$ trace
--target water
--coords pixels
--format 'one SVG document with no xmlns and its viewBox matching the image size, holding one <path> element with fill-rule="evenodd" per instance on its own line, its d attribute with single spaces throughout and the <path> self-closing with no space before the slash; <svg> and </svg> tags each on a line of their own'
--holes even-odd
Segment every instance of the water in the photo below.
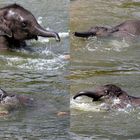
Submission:
<svg viewBox="0 0 140 140">
<path fill-rule="evenodd" d="M 110 84 L 110 83 L 115 84 L 119 86 L 130 94 L 130 95 L 139 96 L 140 86 L 139 87 L 140 79 L 140 68 L 139 53 L 140 55 L 139 46 L 139 41 L 136 42 L 131 40 L 103 39 L 91 38 L 87 40 L 71 36 L 71 75 L 69 78 L 71 81 L 71 89 L 70 87 L 71 96 L 71 137 L 75 140 L 90 140 L 94 139 L 101 140 L 107 140 L 111 139 L 120 140 L 126 140 L 130 139 L 133 140 L 140 139 L 140 124 L 139 117 L 140 113 L 139 109 L 122 110 L 118 111 L 113 111 L 99 110 L 99 104 L 93 103 L 90 98 L 83 97 L 76 100 L 77 101 L 72 100 L 72 96 L 78 92 L 84 90 L 90 90 L 99 85 Z M 140 15 L 139 8 L 139 1 L 113 0 L 86 0 L 75 0 L 70 2 L 70 27 L 71 33 L 75 31 L 83 31 L 88 29 L 93 26 L 99 25 L 106 26 L 113 26 L 118 24 L 128 19 L 139 19 Z"/>
<path fill-rule="evenodd" d="M 140 15 L 139 8 L 139 2 L 135 0 L 134 1 L 124 0 L 73 0 L 70 4 L 70 23 L 69 25 L 68 0 L 29 0 L 0 0 L 0 6 L 16 2 L 28 9 L 33 13 L 43 27 L 58 31 L 63 40 L 59 43 L 51 39 L 41 38 L 37 41 L 32 40 L 27 43 L 33 51 L 23 50 L 16 50 L 12 52 L 0 52 L 0 85 L 5 91 L 21 94 L 29 95 L 35 99 L 35 106 L 33 107 L 14 111 L 7 116 L 0 117 L 0 139 L 5 140 L 64 140 L 68 139 L 77 140 L 89 140 L 96 139 L 107 140 L 111 139 L 120 140 L 136 140 L 140 139 L 140 113 L 139 109 L 114 111 L 99 110 L 99 104 L 91 102 L 91 99 L 87 98 L 81 98 L 75 101 L 72 100 L 72 96 L 76 94 L 79 91 L 87 89 L 92 89 L 96 86 L 111 83 L 115 84 L 121 87 L 131 95 L 139 96 L 140 86 L 139 88 L 140 78 L 139 42 L 133 42 L 125 40 L 108 40 L 93 38 L 87 40 L 76 38 L 71 35 L 71 75 L 68 77 L 69 71 L 68 72 L 69 59 L 65 56 L 69 55 L 69 30 L 72 32 L 85 30 L 94 25 L 105 25 L 112 26 L 118 24 L 123 21 L 129 19 L 139 19 Z M 62 111 L 69 112 L 69 78 L 71 81 L 71 89 L 70 87 L 71 97 L 70 101 L 71 105 L 71 121 L 69 115 L 59 116 L 58 113 Z"/>
<path fill-rule="evenodd" d="M 10 51 L 4 52 L 0 52 L 0 87 L 9 92 L 28 95 L 34 98 L 35 102 L 35 107 L 14 111 L 10 115 L 0 118 L 0 139 L 7 140 L 27 140 L 31 139 L 36 140 L 51 140 L 55 139 L 62 140 L 68 139 L 69 119 L 69 115 L 61 116 L 56 115 L 59 112 L 69 112 L 69 83 L 67 79 L 68 71 L 67 72 L 69 60 L 65 56 L 69 55 L 68 22 L 68 0 L 43 0 L 39 1 L 35 0 L 20 0 L 22 1 L 14 0 L 0 0 L 1 7 L 8 4 L 15 3 L 21 4 L 24 7 L 32 12 L 38 20 L 43 27 L 51 29 L 59 33 L 62 38 L 60 43 L 52 39 L 41 38 L 37 41 L 32 40 L 27 42 L 30 47 L 33 51 L 21 50 Z"/>
</svg>

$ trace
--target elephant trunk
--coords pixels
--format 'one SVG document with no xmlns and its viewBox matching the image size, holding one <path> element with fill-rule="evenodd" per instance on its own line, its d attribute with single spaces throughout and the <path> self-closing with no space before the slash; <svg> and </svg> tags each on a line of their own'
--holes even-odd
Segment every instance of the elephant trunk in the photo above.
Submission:
<svg viewBox="0 0 140 140">
<path fill-rule="evenodd" d="M 39 25 L 37 26 L 35 26 L 35 34 L 38 36 L 47 37 L 51 37 L 56 39 L 56 41 L 60 41 L 60 37 L 59 37 L 58 33 L 54 32 L 55 31 L 50 31 L 43 28 Z"/>
<path fill-rule="evenodd" d="M 75 32 L 74 35 L 78 37 L 88 38 L 88 37 L 92 36 L 96 36 L 96 33 L 91 32 L 87 31 L 88 32 Z"/>
<path fill-rule="evenodd" d="M 93 98 L 94 101 L 97 101 L 103 96 L 98 94 L 99 93 L 88 91 L 83 91 L 81 92 L 80 92 L 73 97 L 73 99 L 75 99 L 80 96 L 87 96 L 91 98 Z"/>
</svg>

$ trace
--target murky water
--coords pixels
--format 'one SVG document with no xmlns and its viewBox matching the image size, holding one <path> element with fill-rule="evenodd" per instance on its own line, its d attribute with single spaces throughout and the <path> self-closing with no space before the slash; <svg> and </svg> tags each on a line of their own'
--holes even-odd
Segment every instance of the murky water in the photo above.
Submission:
<svg viewBox="0 0 140 140">
<path fill-rule="evenodd" d="M 67 80 L 68 72 L 68 67 L 69 61 L 66 57 L 69 52 L 69 40 L 68 36 L 69 28 L 68 0 L 40 0 L 42 1 L 32 0 L 29 1 L 25 0 L 0 0 L 0 6 L 16 2 L 28 9 L 34 14 L 40 24 L 46 28 L 52 29 L 58 32 L 62 38 L 61 42 L 59 43 L 51 39 L 50 40 L 42 38 L 37 41 L 32 40 L 28 42 L 28 46 L 30 46 L 31 50 L 16 50 L 12 52 L 0 52 L 0 85 L 4 90 L 20 94 L 27 94 L 35 99 L 35 107 L 14 111 L 10 115 L 0 118 L 0 139 L 7 140 L 26 140 L 30 139 L 37 140 L 64 140 L 68 139 L 81 140 L 102 139 L 100 140 L 116 139 L 131 139 L 135 140 L 140 138 L 140 111 L 137 109 L 131 110 L 107 112 L 108 111 L 101 111 L 98 109 L 96 104 L 92 103 L 90 99 L 84 98 L 76 102 L 71 99 L 71 127 L 70 138 L 69 135 L 69 115 L 59 116 L 56 114 L 62 111 L 69 112 L 69 78 L 71 81 L 71 97 L 81 90 L 94 88 L 95 86 L 110 83 L 116 84 L 121 87 L 129 93 L 135 96 L 139 96 L 140 86 L 139 88 L 140 78 L 139 42 L 133 42 L 125 40 L 107 40 L 94 38 L 87 40 L 80 39 L 71 36 L 71 75 Z M 105 25 L 112 26 L 128 19 L 139 19 L 140 15 L 139 1 L 119 0 L 72 0 L 70 6 L 70 13 L 71 17 L 70 22 L 70 28 L 71 32 L 85 30 L 94 25 Z"/>
<path fill-rule="evenodd" d="M 43 0 L 39 1 L 35 0 L 0 0 L 0 6 L 16 2 L 32 12 L 38 20 L 43 27 L 52 29 L 61 34 L 62 38 L 60 43 L 52 39 L 48 40 L 49 39 L 39 38 L 38 42 L 33 40 L 28 42 L 28 44 L 32 50 L 32 51 L 23 50 L 10 52 L 0 52 L 0 87 L 7 91 L 13 92 L 19 94 L 27 94 L 35 99 L 35 107 L 27 109 L 19 110 L 12 113 L 8 116 L 0 118 L 0 139 L 7 140 L 27 140 L 31 139 L 36 140 L 50 140 L 57 139 L 63 140 L 68 139 L 69 119 L 69 115 L 63 116 L 57 116 L 57 112 L 64 111 L 69 112 L 69 83 L 66 77 L 68 73 L 67 69 L 68 67 L 68 61 L 65 57 L 66 54 L 69 54 L 68 23 L 68 0 Z"/>
<path fill-rule="evenodd" d="M 130 94 L 130 95 L 139 96 L 140 86 L 140 68 L 139 53 L 140 55 L 139 46 L 140 48 L 139 42 L 133 42 L 128 40 L 106 39 L 100 39 L 94 38 L 86 40 L 78 38 L 71 36 L 71 74 L 70 78 L 71 82 L 71 98 L 79 91 L 84 90 L 94 89 L 95 86 L 107 84 L 111 83 L 115 84 L 119 86 Z M 76 140 L 87 140 L 96 139 L 105 140 L 114 139 L 118 140 L 123 139 L 131 139 L 135 140 L 140 138 L 140 111 L 136 109 L 132 110 L 110 112 L 98 110 L 96 104 L 92 103 L 90 98 L 83 98 L 76 102 L 71 99 L 71 134 L 72 138 Z M 112 26 L 116 25 L 128 19 L 139 19 L 140 13 L 139 1 L 115 0 L 86 0 L 77 0 L 71 1 L 70 16 L 70 24 L 71 32 L 78 31 L 83 31 L 88 29 L 93 26 L 99 25 L 106 26 L 104 25 Z"/>
</svg>

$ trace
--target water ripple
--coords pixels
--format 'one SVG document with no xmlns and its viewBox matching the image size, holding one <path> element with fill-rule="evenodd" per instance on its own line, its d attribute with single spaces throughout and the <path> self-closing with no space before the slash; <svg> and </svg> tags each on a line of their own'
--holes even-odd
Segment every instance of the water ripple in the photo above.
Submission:
<svg viewBox="0 0 140 140">
<path fill-rule="evenodd" d="M 26 58 L 19 56 L 7 56 L 1 55 L 0 58 L 5 64 L 5 66 L 9 66 L 23 69 L 38 70 L 47 70 L 49 71 L 54 70 L 63 69 L 67 63 L 67 61 L 65 59 L 65 55 L 55 55 L 54 53 L 47 51 L 49 52 L 43 52 L 47 55 L 48 53 L 48 56 L 46 56 L 51 58 Z"/>
<path fill-rule="evenodd" d="M 85 47 L 87 50 L 92 52 L 96 51 L 105 52 L 110 51 L 114 51 L 118 52 L 125 51 L 125 49 L 129 47 L 131 45 L 124 39 L 120 41 L 116 40 L 109 40 L 108 44 L 107 42 L 100 41 L 102 40 L 97 40 L 97 38 L 93 38 L 89 40 L 88 41 L 88 42 Z"/>
</svg>

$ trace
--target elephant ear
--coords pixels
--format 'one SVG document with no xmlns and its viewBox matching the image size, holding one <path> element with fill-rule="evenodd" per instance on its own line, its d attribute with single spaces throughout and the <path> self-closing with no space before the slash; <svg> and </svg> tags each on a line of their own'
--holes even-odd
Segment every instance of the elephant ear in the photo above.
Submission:
<svg viewBox="0 0 140 140">
<path fill-rule="evenodd" d="M 11 38 L 12 36 L 12 32 L 7 26 L 2 24 L 1 26 L 0 24 L 0 36 L 7 36 Z"/>
</svg>

